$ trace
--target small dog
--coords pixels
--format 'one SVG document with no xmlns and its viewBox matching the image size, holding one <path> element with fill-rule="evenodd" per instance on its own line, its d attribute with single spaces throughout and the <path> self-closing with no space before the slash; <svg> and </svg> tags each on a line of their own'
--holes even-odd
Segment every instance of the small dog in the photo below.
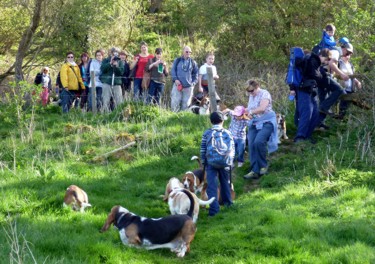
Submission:
<svg viewBox="0 0 375 264">
<path fill-rule="evenodd" d="M 78 211 L 83 212 L 86 207 L 91 207 L 91 204 L 89 204 L 88 197 L 85 191 L 82 190 L 82 189 L 75 185 L 72 185 L 67 188 L 64 199 L 63 206 L 66 207 L 70 205 L 73 209 L 74 210 Z"/>
<path fill-rule="evenodd" d="M 276 120 L 278 128 L 278 144 L 282 143 L 281 142 L 281 139 L 288 139 L 288 137 L 286 133 L 286 124 L 285 115 L 283 115 L 279 113 L 277 113 L 276 116 Z"/>
<path fill-rule="evenodd" d="M 204 201 L 200 199 L 193 193 L 186 189 L 182 188 L 176 188 L 169 194 L 168 201 L 169 208 L 172 215 L 181 214 L 187 214 L 193 207 L 193 215 L 192 213 L 193 222 L 196 223 L 198 219 L 199 211 L 199 207 L 209 205 L 216 199 L 213 196 L 209 201 Z"/>
<path fill-rule="evenodd" d="M 119 230 L 120 237 L 124 245 L 130 246 L 141 247 L 150 250 L 160 248 L 170 248 L 172 252 L 176 253 L 178 257 L 184 257 L 186 252 L 190 252 L 190 244 L 193 240 L 196 232 L 196 227 L 191 217 L 192 213 L 192 206 L 187 215 L 172 215 L 165 217 L 156 219 L 137 216 L 121 206 L 114 206 L 108 216 L 100 232 L 106 232 L 112 224 Z"/>
</svg>

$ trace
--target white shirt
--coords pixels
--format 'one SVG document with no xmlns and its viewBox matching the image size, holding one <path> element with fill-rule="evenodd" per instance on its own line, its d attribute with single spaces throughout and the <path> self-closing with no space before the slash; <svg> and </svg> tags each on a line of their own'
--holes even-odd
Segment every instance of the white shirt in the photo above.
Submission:
<svg viewBox="0 0 375 264">
<path fill-rule="evenodd" d="M 206 63 L 200 67 L 199 70 L 199 75 L 202 75 L 202 80 L 206 80 L 208 79 L 207 72 L 207 67 L 211 67 L 212 69 L 213 76 L 216 76 L 217 74 L 216 66 L 212 65 L 209 65 Z"/>
</svg>

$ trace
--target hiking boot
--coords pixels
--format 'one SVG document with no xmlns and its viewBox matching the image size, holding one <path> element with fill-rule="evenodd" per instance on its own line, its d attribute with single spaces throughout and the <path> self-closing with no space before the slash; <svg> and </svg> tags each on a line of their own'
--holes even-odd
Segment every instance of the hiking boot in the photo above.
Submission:
<svg viewBox="0 0 375 264">
<path fill-rule="evenodd" d="M 329 126 L 326 125 L 322 123 L 316 128 L 322 131 L 326 131 L 329 130 Z"/>
<path fill-rule="evenodd" d="M 245 179 L 258 179 L 262 176 L 261 175 L 252 171 L 242 177 Z"/>
<path fill-rule="evenodd" d="M 268 168 L 266 167 L 262 168 L 260 170 L 260 175 L 263 175 L 267 173 L 268 172 Z"/>
</svg>

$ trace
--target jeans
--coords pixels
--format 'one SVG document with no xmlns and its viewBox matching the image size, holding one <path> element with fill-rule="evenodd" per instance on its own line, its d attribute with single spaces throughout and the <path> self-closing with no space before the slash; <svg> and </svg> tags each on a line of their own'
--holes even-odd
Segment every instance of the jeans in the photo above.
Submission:
<svg viewBox="0 0 375 264">
<path fill-rule="evenodd" d="M 76 97 L 74 92 L 70 91 L 66 91 L 66 89 L 62 89 L 61 94 L 60 92 L 61 104 L 63 113 L 68 113 L 72 105 L 72 104 Z"/>
<path fill-rule="evenodd" d="M 334 80 L 330 77 L 326 77 L 328 78 L 324 78 L 320 84 L 318 90 L 319 95 L 320 93 L 319 99 L 323 101 L 319 101 L 319 109 L 325 112 L 329 112 L 328 111 L 331 107 L 333 105 L 337 102 L 339 98 L 344 92 L 343 88 Z M 325 96 L 328 94 L 328 97 Z"/>
<path fill-rule="evenodd" d="M 244 154 L 246 142 L 246 140 L 241 138 L 234 138 L 235 148 L 235 155 L 237 158 L 237 162 L 244 162 Z"/>
<path fill-rule="evenodd" d="M 209 213 L 212 216 L 216 214 L 220 211 L 220 207 L 218 197 L 218 179 L 220 183 L 220 194 L 224 205 L 228 206 L 232 205 L 231 191 L 230 184 L 231 171 L 230 167 L 219 169 L 213 167 L 209 165 L 206 165 L 207 187 L 207 192 L 208 200 L 215 196 L 215 200 L 210 204 Z"/>
<path fill-rule="evenodd" d="M 263 168 L 268 168 L 267 157 L 267 146 L 269 138 L 273 131 L 273 123 L 267 122 L 263 124 L 262 129 L 257 129 L 255 125 L 249 126 L 248 131 L 248 146 L 250 155 L 249 156 L 252 171 L 259 174 L 262 167 Z"/>
<path fill-rule="evenodd" d="M 317 107 L 317 103 L 316 96 L 314 96 L 310 93 L 298 90 L 297 92 L 298 96 L 297 107 L 299 115 L 299 119 L 298 123 L 296 139 L 303 139 L 303 140 L 311 138 L 311 136 L 315 128 L 319 123 L 320 119 L 319 118 L 320 116 Z"/>
<path fill-rule="evenodd" d="M 193 91 L 194 87 L 186 87 L 181 90 L 183 91 L 178 91 L 177 86 L 174 82 L 171 93 L 171 105 L 172 111 L 177 112 L 181 110 L 186 110 L 191 103 L 193 95 Z"/>
<path fill-rule="evenodd" d="M 142 85 L 141 86 L 142 82 L 142 78 L 135 78 L 134 81 L 134 100 L 138 100 L 142 99 L 143 92 Z"/>
<path fill-rule="evenodd" d="M 152 80 L 151 79 L 150 84 L 149 90 L 148 92 L 147 103 L 157 104 L 160 105 L 160 100 L 163 94 L 165 85 L 164 83 L 158 83 Z"/>
</svg>

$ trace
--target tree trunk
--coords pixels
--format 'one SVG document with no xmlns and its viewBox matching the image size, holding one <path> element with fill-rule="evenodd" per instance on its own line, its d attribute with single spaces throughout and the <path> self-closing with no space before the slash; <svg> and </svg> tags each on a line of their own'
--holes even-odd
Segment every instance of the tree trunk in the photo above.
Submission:
<svg viewBox="0 0 375 264">
<path fill-rule="evenodd" d="M 30 25 L 25 31 L 22 36 L 18 49 L 16 56 L 16 60 L 14 65 L 15 71 L 15 76 L 17 81 L 20 81 L 24 79 L 22 67 L 23 61 L 27 51 L 29 49 L 33 36 L 35 33 L 39 25 L 41 17 L 42 4 L 45 0 L 36 0 L 35 3 L 34 11 L 32 19 Z"/>
</svg>

